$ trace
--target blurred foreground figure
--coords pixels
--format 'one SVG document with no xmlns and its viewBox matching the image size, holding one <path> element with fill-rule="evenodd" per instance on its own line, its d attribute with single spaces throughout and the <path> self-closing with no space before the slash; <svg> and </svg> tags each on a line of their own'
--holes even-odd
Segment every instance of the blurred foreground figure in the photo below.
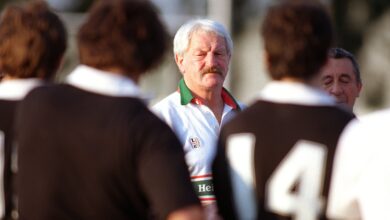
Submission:
<svg viewBox="0 0 390 220">
<path fill-rule="evenodd" d="M 262 27 L 265 49 L 265 60 L 272 81 L 261 91 L 257 101 L 234 118 L 221 129 L 218 150 L 213 166 L 214 184 L 218 207 L 223 217 L 227 219 L 321 219 L 325 217 L 325 210 L 334 152 L 341 131 L 353 117 L 351 113 L 338 107 L 332 98 L 325 91 L 309 84 L 326 62 L 327 54 L 332 38 L 332 28 L 330 18 L 322 6 L 309 1 L 285 1 L 269 9 Z"/>
<path fill-rule="evenodd" d="M 0 199 L 0 219 L 12 219 L 17 217 L 15 210 L 15 200 L 16 196 L 14 188 L 14 178 L 16 170 L 11 164 L 11 159 L 15 150 L 13 146 L 14 126 L 14 115 L 21 99 L 32 89 L 53 78 L 59 66 L 66 47 L 66 32 L 63 24 L 58 17 L 58 16 L 51 12 L 45 3 L 40 1 L 35 1 L 22 5 L 7 6 L 2 13 L 0 24 L 0 72 L 2 79 L 0 86 L 0 143 L 1 169 L 0 178 L 1 182 Z"/>
<path fill-rule="evenodd" d="M 341 137 L 336 153 L 331 187 L 327 212 L 329 217 L 336 219 L 360 219 L 367 220 L 390 219 L 389 205 L 390 203 L 390 169 L 389 171 L 390 163 L 389 157 L 390 153 L 390 141 L 389 137 L 390 125 L 390 108 L 366 115 L 350 123 L 346 128 Z"/>
<path fill-rule="evenodd" d="M 92 8 L 85 22 L 81 27 L 78 34 L 78 44 L 81 64 L 68 76 L 66 84 L 43 87 L 32 91 L 21 104 L 21 110 L 17 118 L 17 126 L 19 145 L 18 174 L 19 206 L 20 218 L 36 220 L 83 219 L 202 219 L 202 209 L 194 191 L 185 165 L 184 154 L 179 141 L 169 127 L 149 111 L 141 99 L 140 91 L 136 84 L 139 77 L 151 68 L 157 65 L 166 51 L 167 34 L 154 8 L 148 1 L 136 0 L 114 0 L 112 1 L 98 1 Z"/>
<path fill-rule="evenodd" d="M 325 66 L 321 69 L 319 77 L 320 82 L 320 86 L 336 99 L 336 102 L 342 105 L 348 109 L 352 111 L 355 103 L 356 98 L 358 98 L 362 87 L 362 82 L 359 67 L 357 62 L 354 56 L 349 52 L 341 48 L 330 48 L 328 55 L 328 60 Z"/>
</svg>

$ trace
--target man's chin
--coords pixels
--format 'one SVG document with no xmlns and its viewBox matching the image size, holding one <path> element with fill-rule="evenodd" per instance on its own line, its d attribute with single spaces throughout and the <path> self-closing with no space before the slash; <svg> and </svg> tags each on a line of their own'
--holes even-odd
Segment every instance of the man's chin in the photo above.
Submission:
<svg viewBox="0 0 390 220">
<path fill-rule="evenodd" d="M 208 73 L 210 74 L 205 74 L 203 77 L 203 81 L 209 82 L 211 83 L 215 83 L 219 84 L 224 82 L 224 80 L 223 76 L 218 73 Z"/>
<path fill-rule="evenodd" d="M 209 72 L 202 74 L 205 76 L 211 76 L 209 75 L 214 76 L 222 77 L 222 74 L 219 72 Z"/>
<path fill-rule="evenodd" d="M 348 103 L 344 102 L 341 102 L 337 101 L 336 103 L 344 108 L 345 108 L 351 111 L 353 110 L 353 106 L 352 108 Z"/>
<path fill-rule="evenodd" d="M 211 79 L 204 81 L 203 85 L 208 88 L 211 88 L 222 87 L 223 83 L 223 80 L 209 80 Z"/>
</svg>

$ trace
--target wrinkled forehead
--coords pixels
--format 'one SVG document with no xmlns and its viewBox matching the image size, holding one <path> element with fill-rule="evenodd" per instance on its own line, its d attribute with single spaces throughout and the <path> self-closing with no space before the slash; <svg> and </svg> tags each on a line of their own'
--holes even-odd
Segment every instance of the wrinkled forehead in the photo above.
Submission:
<svg viewBox="0 0 390 220">
<path fill-rule="evenodd" d="M 322 75 L 332 75 L 336 76 L 341 75 L 350 75 L 354 78 L 356 78 L 356 74 L 352 63 L 348 58 L 328 58 L 327 62 L 323 68 L 321 70 Z"/>
<path fill-rule="evenodd" d="M 192 29 L 194 30 L 190 32 L 188 42 L 189 46 L 191 44 L 192 40 L 195 36 L 198 36 L 204 34 L 212 36 L 215 36 L 220 38 L 223 40 L 225 49 L 228 51 L 229 51 L 228 45 L 227 44 L 227 40 L 226 40 L 224 35 L 214 30 L 199 26 Z"/>
</svg>

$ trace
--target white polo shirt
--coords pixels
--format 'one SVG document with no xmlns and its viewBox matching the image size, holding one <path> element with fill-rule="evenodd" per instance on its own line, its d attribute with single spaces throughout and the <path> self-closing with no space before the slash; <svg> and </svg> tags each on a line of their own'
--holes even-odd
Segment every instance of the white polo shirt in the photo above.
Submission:
<svg viewBox="0 0 390 220">
<path fill-rule="evenodd" d="M 202 203 L 215 202 L 215 197 L 213 191 L 211 166 L 216 152 L 216 143 L 220 130 L 221 126 L 234 116 L 238 112 L 242 109 L 242 105 L 237 103 L 233 97 L 224 88 L 221 95 L 225 103 L 222 116 L 221 124 L 219 124 L 211 109 L 206 106 L 201 104 L 200 101 L 193 97 L 191 92 L 186 85 L 182 78 L 179 83 L 179 89 L 152 107 L 153 111 L 173 129 L 183 145 L 184 149 L 186 162 L 188 166 L 193 184 Z"/>
<path fill-rule="evenodd" d="M 343 132 L 339 142 L 335 157 L 332 180 L 328 204 L 327 215 L 329 218 L 342 219 L 362 219 L 369 220 L 390 219 L 390 213 L 389 209 L 390 199 L 390 140 L 389 136 L 390 126 L 390 109 L 383 110 L 360 117 L 349 124 Z"/>
</svg>

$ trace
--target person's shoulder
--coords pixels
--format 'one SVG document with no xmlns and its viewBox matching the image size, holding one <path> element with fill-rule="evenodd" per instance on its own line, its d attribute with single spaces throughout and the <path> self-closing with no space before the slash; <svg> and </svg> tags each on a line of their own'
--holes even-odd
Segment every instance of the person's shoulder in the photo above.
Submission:
<svg viewBox="0 0 390 220">
<path fill-rule="evenodd" d="M 390 129 L 390 108 L 385 110 L 381 110 L 361 116 L 353 120 L 348 124 L 343 133 L 343 137 L 349 141 L 353 140 L 354 142 L 357 141 L 357 144 L 362 144 L 366 142 L 372 143 L 370 145 L 374 143 L 373 141 L 377 142 L 381 139 L 386 142 L 390 141 L 387 137 L 388 130 Z"/>
<path fill-rule="evenodd" d="M 169 112 L 176 109 L 181 105 L 180 102 L 180 95 L 178 92 L 174 92 L 172 93 L 158 102 L 152 106 L 151 105 L 151 110 L 156 113 L 161 114 Z"/>
<path fill-rule="evenodd" d="M 240 110 L 242 111 L 248 107 L 248 106 L 240 101 L 236 101 L 238 106 L 239 106 Z"/>
<path fill-rule="evenodd" d="M 24 99 L 24 100 L 33 99 L 37 98 L 38 97 L 50 95 L 52 91 L 56 91 L 59 86 L 58 84 L 51 83 L 47 83 L 40 86 L 34 88 L 28 93 Z"/>
<path fill-rule="evenodd" d="M 351 120 L 356 119 L 356 115 L 350 110 L 342 106 L 336 105 L 325 105 L 320 114 L 321 114 L 323 118 L 332 118 L 332 122 L 334 122 L 342 125 L 345 126 L 345 124 L 349 123 Z"/>
<path fill-rule="evenodd" d="M 375 124 L 379 123 L 383 123 L 384 125 L 388 125 L 390 126 L 387 122 L 390 120 L 390 109 L 386 109 L 382 110 L 378 110 L 378 111 L 367 114 L 360 117 L 359 116 L 359 121 L 365 124 L 371 123 Z"/>
<path fill-rule="evenodd" d="M 381 110 L 364 115 L 357 118 L 351 122 L 348 126 L 346 130 L 350 132 L 366 132 L 372 134 L 377 134 L 381 133 L 386 132 L 390 129 L 390 109 L 384 109 L 386 110 Z"/>
<path fill-rule="evenodd" d="M 68 91 L 72 89 L 69 85 L 57 83 L 47 83 L 45 84 L 40 86 L 33 89 L 26 95 L 22 101 L 23 105 L 27 105 L 30 104 L 36 106 L 53 103 L 61 102 L 65 99 L 68 99 L 69 94 Z"/>
<path fill-rule="evenodd" d="M 256 102 L 252 103 L 248 106 L 241 103 L 237 102 L 239 105 L 241 109 L 241 111 L 239 112 L 227 122 L 223 125 L 223 128 L 224 132 L 229 131 L 235 133 L 233 132 L 238 132 L 242 130 L 245 130 L 247 127 L 257 123 L 257 122 L 262 120 L 263 117 L 267 117 L 264 115 L 262 111 L 263 111 L 262 106 L 260 105 Z"/>
</svg>

